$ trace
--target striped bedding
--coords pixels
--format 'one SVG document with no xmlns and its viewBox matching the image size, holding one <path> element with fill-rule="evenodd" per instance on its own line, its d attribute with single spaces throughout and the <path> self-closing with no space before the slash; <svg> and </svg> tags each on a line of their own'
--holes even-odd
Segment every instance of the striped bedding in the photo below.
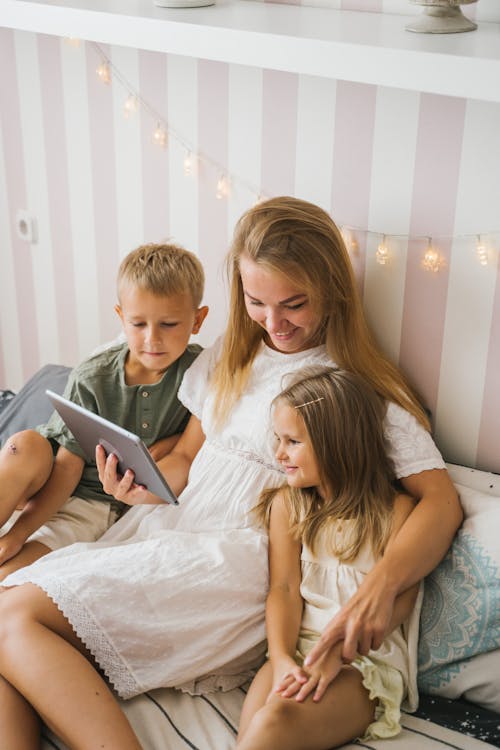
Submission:
<svg viewBox="0 0 500 750">
<path fill-rule="evenodd" d="M 122 704 L 145 750 L 230 750 L 234 749 L 238 719 L 245 693 L 243 689 L 236 689 L 228 692 L 195 697 L 170 689 L 163 689 L 139 696 Z M 349 750 L 355 750 L 360 747 L 372 750 L 484 750 L 498 746 L 500 715 L 497 722 L 492 714 L 468 718 L 467 713 L 461 706 L 455 717 L 445 723 L 454 725 L 455 729 L 448 728 L 421 716 L 405 714 L 403 718 L 403 732 L 397 737 L 390 740 L 348 744 L 343 747 Z M 48 732 L 41 750 L 64 750 L 65 746 Z M 423 716 L 431 717 L 434 705 L 442 718 L 442 704 L 434 699 L 425 701 Z M 483 741 L 477 737 L 485 737 L 489 741 Z"/>
</svg>

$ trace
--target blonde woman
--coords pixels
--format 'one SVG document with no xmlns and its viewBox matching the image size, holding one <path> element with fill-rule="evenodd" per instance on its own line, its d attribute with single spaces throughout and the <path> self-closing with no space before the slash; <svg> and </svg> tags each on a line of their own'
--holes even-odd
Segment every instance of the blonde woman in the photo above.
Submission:
<svg viewBox="0 0 500 750">
<path fill-rule="evenodd" d="M 267 533 L 255 525 L 252 509 L 261 490 L 282 485 L 283 475 L 274 458 L 269 406 L 281 389 L 283 375 L 309 365 L 338 365 L 365 377 L 388 404 L 385 426 L 396 475 L 419 504 L 355 595 L 326 628 L 327 648 L 341 639 L 347 660 L 380 644 L 389 627 L 396 596 L 424 576 L 444 554 L 461 519 L 460 504 L 440 454 L 429 435 L 426 416 L 398 371 L 379 351 L 368 333 L 347 252 L 335 222 L 320 208 L 295 198 L 281 197 L 256 205 L 239 220 L 228 260 L 231 277 L 230 318 L 225 337 L 199 356 L 184 376 L 178 396 L 192 416 L 175 449 L 157 463 L 180 498 L 179 507 L 168 507 L 133 481 L 133 475 L 117 476 L 115 456 L 97 455 L 99 475 L 106 492 L 134 507 L 96 544 L 71 546 L 6 579 L 5 585 L 17 587 L 0 596 L 0 737 L 33 725 L 40 713 L 71 747 L 114 750 L 136 750 L 135 738 L 125 743 L 126 722 L 100 674 L 105 674 L 123 699 L 160 686 L 176 686 L 196 693 L 241 684 L 261 661 L 265 652 L 265 603 L 268 584 Z M 67 686 L 67 657 L 58 657 L 71 642 L 75 680 Z M 24 653 L 31 643 L 30 658 L 21 665 L 14 654 Z M 34 676 L 50 668 L 50 678 L 42 683 Z M 20 612 L 30 627 L 20 628 L 17 621 Z"/>
<path fill-rule="evenodd" d="M 386 404 L 358 374 L 330 368 L 308 368 L 301 371 L 275 400 L 273 417 L 277 458 L 284 469 L 287 485 L 264 493 L 258 511 L 269 530 L 270 585 L 266 608 L 269 659 L 256 676 L 247 695 L 242 715 L 238 747 L 242 750 L 273 750 L 278 747 L 300 750 L 327 750 L 362 735 L 364 740 L 388 738 L 400 733 L 400 706 L 404 698 L 410 711 L 416 709 L 417 697 L 416 687 L 418 611 L 414 609 L 418 583 L 397 597 L 388 633 L 380 647 L 345 664 L 342 658 L 342 643 L 308 669 L 301 666 L 331 617 L 358 588 L 377 558 L 384 552 L 413 509 L 413 500 L 395 491 L 393 464 L 388 456 L 384 427 Z"/>
</svg>

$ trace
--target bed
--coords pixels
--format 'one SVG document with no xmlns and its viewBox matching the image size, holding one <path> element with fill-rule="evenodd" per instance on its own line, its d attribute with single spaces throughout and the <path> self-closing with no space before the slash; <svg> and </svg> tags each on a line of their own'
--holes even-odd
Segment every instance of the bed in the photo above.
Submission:
<svg viewBox="0 0 500 750">
<path fill-rule="evenodd" d="M 500 548 L 497 537 L 500 526 L 500 475 L 448 463 L 449 471 L 460 493 L 465 511 L 465 520 L 448 555 L 426 581 L 422 615 L 419 660 L 420 706 L 415 714 L 404 714 L 402 734 L 388 742 L 354 743 L 343 746 L 348 749 L 359 747 L 392 750 L 477 750 L 500 746 Z M 245 686 L 224 693 L 220 692 L 194 697 L 172 689 L 156 690 L 121 704 L 134 727 L 145 750 L 230 750 L 234 747 L 239 715 L 246 690 Z M 15 431 L 40 424 L 46 420 L 51 406 L 43 393 L 47 387 L 62 394 L 70 368 L 47 364 L 16 394 L 6 391 L 0 392 L 0 444 Z M 65 746 L 46 729 L 41 749 L 64 750 Z"/>
</svg>

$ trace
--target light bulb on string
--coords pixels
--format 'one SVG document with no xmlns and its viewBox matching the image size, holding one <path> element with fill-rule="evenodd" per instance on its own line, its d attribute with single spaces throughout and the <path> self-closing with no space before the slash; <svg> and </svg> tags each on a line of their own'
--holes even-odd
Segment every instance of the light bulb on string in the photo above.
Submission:
<svg viewBox="0 0 500 750">
<path fill-rule="evenodd" d="M 221 174 L 218 179 L 216 189 L 216 199 L 220 200 L 227 197 L 229 193 L 229 184 L 227 176 L 225 174 Z"/>
<path fill-rule="evenodd" d="M 440 256 L 438 252 L 432 245 L 431 237 L 428 240 L 428 245 L 422 261 L 422 265 L 425 270 L 436 273 L 438 272 L 442 264 Z"/>
<path fill-rule="evenodd" d="M 74 47 L 75 48 L 79 48 L 81 42 L 80 38 L 71 36 L 65 38 L 65 42 L 70 46 Z"/>
<path fill-rule="evenodd" d="M 192 174 L 193 170 L 193 158 L 192 153 L 191 151 L 187 151 L 184 158 L 183 163 L 184 174 L 185 176 L 189 176 Z"/>
<path fill-rule="evenodd" d="M 382 265 L 386 265 L 389 261 L 389 251 L 386 242 L 386 235 L 384 234 L 380 243 L 377 248 L 376 255 L 376 259 L 378 264 Z"/>
<path fill-rule="evenodd" d="M 153 142 L 157 145 L 163 149 L 166 149 L 168 142 L 168 133 L 166 129 L 162 123 L 158 122 L 156 127 L 153 133 Z"/>
<path fill-rule="evenodd" d="M 138 98 L 134 93 L 130 93 L 125 101 L 123 109 L 124 114 L 125 118 L 129 118 L 130 116 L 135 114 L 138 110 L 139 104 Z"/>
<path fill-rule="evenodd" d="M 476 255 L 480 265 L 484 266 L 488 265 L 488 251 L 485 245 L 482 243 L 480 234 L 477 236 L 476 251 Z"/>
<path fill-rule="evenodd" d="M 111 70 L 109 64 L 105 59 L 100 64 L 96 70 L 98 76 L 102 83 L 107 84 L 111 84 Z"/>
</svg>

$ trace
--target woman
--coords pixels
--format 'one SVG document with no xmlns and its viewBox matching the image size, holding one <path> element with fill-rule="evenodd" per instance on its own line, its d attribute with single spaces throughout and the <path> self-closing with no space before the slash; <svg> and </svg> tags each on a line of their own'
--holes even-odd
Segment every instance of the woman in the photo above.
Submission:
<svg viewBox="0 0 500 750">
<path fill-rule="evenodd" d="M 387 433 L 396 472 L 407 492 L 420 501 L 388 552 L 377 564 L 355 597 L 330 627 L 331 643 L 345 636 L 344 654 L 348 659 L 356 648 L 363 653 L 379 642 L 388 627 L 395 597 L 432 569 L 445 552 L 461 519 L 460 505 L 442 459 L 429 434 L 425 414 L 397 369 L 384 358 L 369 334 L 346 249 L 336 225 L 320 207 L 292 198 L 275 198 L 254 207 L 238 222 L 228 263 L 232 276 L 229 324 L 223 340 L 201 354 L 185 376 L 178 396 L 193 416 L 173 452 L 158 462 L 174 491 L 181 494 L 179 507 L 150 506 L 159 500 L 134 484 L 132 474 L 117 477 L 115 456 L 98 455 L 99 475 L 106 491 L 134 507 L 97 544 L 72 546 L 6 578 L 5 585 L 18 587 L 0 597 L 0 722 L 4 738 L 26 730 L 25 748 L 32 748 L 39 714 L 71 748 L 137 750 L 137 740 L 92 660 L 124 698 L 155 687 L 171 685 L 198 692 L 239 684 L 263 657 L 264 611 L 267 588 L 267 538 L 263 529 L 255 529 L 251 511 L 262 488 L 281 485 L 283 476 L 274 459 L 269 404 L 281 389 L 282 375 L 307 365 L 337 365 L 361 373 L 388 402 Z M 14 657 L 25 650 L 32 655 L 29 668 Z M 67 663 L 74 680 L 68 683 Z"/>
</svg>

